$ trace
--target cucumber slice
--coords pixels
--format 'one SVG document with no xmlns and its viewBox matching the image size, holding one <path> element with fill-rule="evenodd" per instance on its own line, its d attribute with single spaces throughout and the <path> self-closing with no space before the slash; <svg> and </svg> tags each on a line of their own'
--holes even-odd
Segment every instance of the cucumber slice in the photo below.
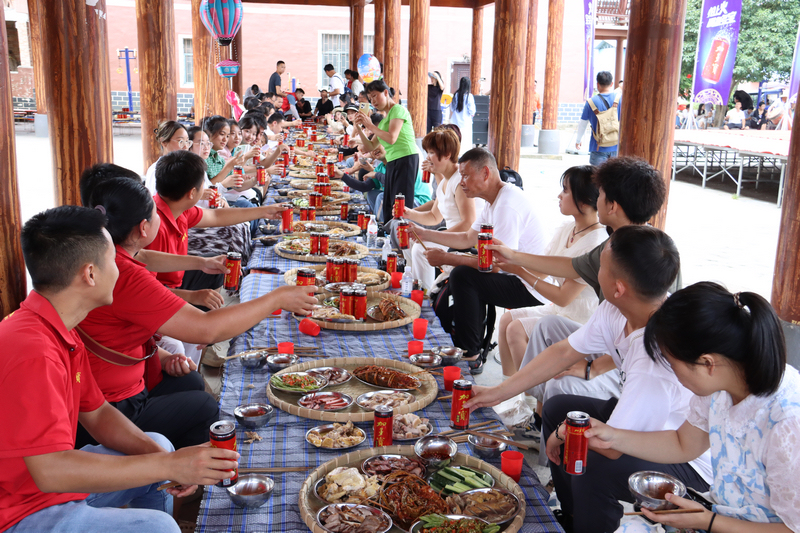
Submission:
<svg viewBox="0 0 800 533">
<path fill-rule="evenodd" d="M 486 488 L 483 480 L 477 477 L 470 477 L 464 481 L 464 483 L 469 485 L 473 488 Z"/>
<path fill-rule="evenodd" d="M 446 480 L 445 483 L 450 482 L 457 482 L 462 481 L 462 477 L 451 473 L 451 469 L 449 467 L 444 469 L 437 472 L 434 477 L 439 477 L 444 479 L 442 480 Z"/>
</svg>

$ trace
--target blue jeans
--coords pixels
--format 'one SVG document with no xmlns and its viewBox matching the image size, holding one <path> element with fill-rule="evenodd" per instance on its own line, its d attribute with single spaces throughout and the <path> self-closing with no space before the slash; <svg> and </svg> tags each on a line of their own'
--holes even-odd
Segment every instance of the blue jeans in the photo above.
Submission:
<svg viewBox="0 0 800 533">
<path fill-rule="evenodd" d="M 373 189 L 374 190 L 367 191 L 364 196 L 373 214 L 376 214 L 376 220 L 379 224 L 385 222 L 381 219 L 383 218 L 382 207 L 384 192 L 383 190 Z"/>
<path fill-rule="evenodd" d="M 612 152 L 590 152 L 590 157 L 589 161 L 591 165 L 598 166 L 602 163 L 611 158 L 617 157 L 617 150 Z"/>
<path fill-rule="evenodd" d="M 233 202 L 228 204 L 232 207 L 245 208 L 250 208 L 257 206 L 244 197 L 240 197 Z M 255 236 L 260 222 L 261 221 L 257 219 L 249 222 L 251 231 L 251 235 Z"/>
<path fill-rule="evenodd" d="M 157 491 L 160 482 L 151 485 L 108 493 L 100 493 L 90 494 L 84 501 L 74 501 L 48 507 L 30 515 L 7 530 L 7 533 L 41 532 L 60 533 L 138 533 L 147 531 L 162 533 L 180 533 L 180 528 L 172 517 L 172 496 L 163 491 Z M 120 456 L 124 454 L 100 445 L 96 446 L 85 446 L 80 450 L 99 454 Z M 146 433 L 167 451 L 174 451 L 171 443 L 162 435 L 155 433 Z M 129 508 L 121 509 L 125 504 Z"/>
</svg>

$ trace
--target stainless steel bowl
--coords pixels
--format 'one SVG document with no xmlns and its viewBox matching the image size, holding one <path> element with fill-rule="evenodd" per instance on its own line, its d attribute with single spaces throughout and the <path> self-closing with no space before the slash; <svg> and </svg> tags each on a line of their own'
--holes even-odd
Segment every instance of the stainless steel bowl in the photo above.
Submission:
<svg viewBox="0 0 800 533">
<path fill-rule="evenodd" d="M 332 508 L 336 508 L 343 509 L 348 508 L 352 509 L 357 508 L 363 509 L 368 511 L 375 516 L 382 517 L 385 523 L 389 525 L 386 528 L 379 530 L 378 533 L 387 533 L 392 527 L 393 523 L 391 518 L 388 514 L 381 510 L 367 505 L 353 504 L 333 504 L 323 507 L 317 514 L 316 519 L 319 526 L 326 531 L 330 531 L 325 528 L 322 518 L 324 514 L 327 514 L 328 510 Z"/>
<path fill-rule="evenodd" d="M 261 506 L 269 500 L 273 493 L 275 484 L 273 479 L 263 474 L 244 474 L 239 476 L 238 481 L 233 485 L 228 487 L 226 491 L 231 500 L 236 506 L 248 508 L 256 508 Z"/>
<path fill-rule="evenodd" d="M 265 359 L 268 367 L 271 372 L 277 372 L 297 363 L 298 361 L 298 356 L 294 354 L 272 354 Z"/>
<path fill-rule="evenodd" d="M 269 224 L 261 224 L 258 226 L 260 231 L 263 235 L 272 235 L 276 234 L 279 230 L 279 224 L 275 224 L 271 220 Z M 281 221 L 275 221 L 279 223 Z"/>
<path fill-rule="evenodd" d="M 455 515 L 449 514 L 447 515 L 443 515 L 447 518 L 456 520 L 461 519 L 466 519 L 476 521 L 487 526 L 490 524 L 488 522 L 479 518 L 462 515 Z M 409 533 L 420 533 L 423 529 L 424 525 L 421 520 L 414 523 L 409 529 Z"/>
<path fill-rule="evenodd" d="M 254 370 L 263 367 L 266 363 L 268 353 L 265 351 L 259 351 L 247 355 L 241 356 L 239 359 L 243 367 L 247 369 Z"/>
<path fill-rule="evenodd" d="M 441 356 L 434 354 L 421 354 L 415 354 L 409 357 L 409 361 L 413 364 L 419 367 L 423 368 L 427 368 L 441 366 L 442 362 Z"/>
<path fill-rule="evenodd" d="M 629 478 L 628 483 L 629 489 L 638 504 L 645 508 L 652 510 L 662 510 L 678 508 L 663 497 L 670 492 L 680 497 L 684 497 L 686 493 L 686 488 L 683 482 L 669 475 L 655 471 L 642 471 L 632 474 Z"/>
<path fill-rule="evenodd" d="M 442 468 L 448 465 L 456 455 L 458 451 L 458 446 L 453 440 L 445 436 L 433 435 L 428 435 L 420 439 L 415 443 L 414 448 L 415 453 L 423 462 L 426 466 L 436 469 Z M 437 452 L 441 455 L 447 454 L 447 458 L 442 459 L 432 458 L 427 458 L 423 455 L 434 452 Z"/>
<path fill-rule="evenodd" d="M 521 504 L 519 498 L 511 492 L 502 488 L 496 488 L 484 488 L 471 490 L 461 493 L 461 496 L 491 492 L 492 491 L 499 492 L 512 498 L 516 507 L 512 514 L 506 518 L 502 520 L 494 522 L 487 520 L 487 522 L 494 524 L 501 525 L 505 524 L 513 520 L 520 511 Z"/>
<path fill-rule="evenodd" d="M 465 352 L 461 349 L 453 346 L 441 346 L 432 348 L 432 353 L 441 357 L 441 364 L 445 366 L 453 366 L 461 360 Z"/>
<path fill-rule="evenodd" d="M 496 440 L 483 437 L 479 437 L 472 435 L 468 435 L 468 445 L 477 456 L 483 459 L 491 459 L 500 457 L 501 453 L 507 449 L 507 444 Z"/>
<path fill-rule="evenodd" d="M 234 414 L 235 418 L 240 425 L 248 429 L 255 429 L 265 426 L 271 419 L 274 415 L 274 409 L 270 404 L 254 403 L 249 404 L 244 404 L 239 406 L 234 409 Z"/>
</svg>

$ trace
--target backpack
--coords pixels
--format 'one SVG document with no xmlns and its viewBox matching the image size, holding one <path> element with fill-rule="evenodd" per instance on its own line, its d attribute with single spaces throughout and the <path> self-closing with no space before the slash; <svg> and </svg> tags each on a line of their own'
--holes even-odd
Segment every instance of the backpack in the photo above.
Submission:
<svg viewBox="0 0 800 533">
<path fill-rule="evenodd" d="M 612 147 L 618 145 L 619 141 L 619 122 L 617 110 L 619 105 L 620 94 L 616 94 L 612 106 L 600 112 L 591 97 L 587 102 L 590 107 L 595 114 L 598 122 L 597 128 L 597 132 L 593 131 L 591 132 L 599 147 Z M 606 100 L 602 97 L 601 100 Z"/>
<path fill-rule="evenodd" d="M 522 177 L 519 173 L 507 166 L 505 168 L 499 171 L 500 177 L 503 182 L 511 183 L 517 186 L 521 189 L 523 189 Z"/>
</svg>

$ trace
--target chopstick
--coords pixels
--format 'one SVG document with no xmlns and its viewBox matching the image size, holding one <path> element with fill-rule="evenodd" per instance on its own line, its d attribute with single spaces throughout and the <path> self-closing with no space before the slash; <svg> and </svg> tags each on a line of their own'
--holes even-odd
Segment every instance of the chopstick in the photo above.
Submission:
<svg viewBox="0 0 800 533">
<path fill-rule="evenodd" d="M 525 445 L 512 440 L 507 439 L 494 436 L 490 434 L 483 433 L 470 430 L 465 430 L 465 433 L 478 437 L 487 438 L 503 442 L 507 444 L 512 445 L 524 450 L 528 450 L 530 448 Z"/>
<path fill-rule="evenodd" d="M 427 252 L 428 250 L 421 239 L 418 236 L 413 226 L 409 226 L 409 228 L 412 232 L 413 233 L 416 240 L 422 245 L 423 249 Z"/>
<path fill-rule="evenodd" d="M 442 401 L 447 400 L 451 400 L 453 396 L 452 394 L 450 395 L 444 396 L 437 398 L 437 400 Z"/>
<path fill-rule="evenodd" d="M 693 513 L 698 513 L 706 511 L 703 507 L 702 509 L 677 509 L 663 510 L 649 511 L 655 514 L 670 514 Z M 626 516 L 641 515 L 645 514 L 642 512 L 628 512 L 623 514 Z"/>
<path fill-rule="evenodd" d="M 241 474 L 256 473 L 276 473 L 299 472 L 304 472 L 310 470 L 314 466 L 302 466 L 298 467 L 278 467 L 256 468 L 240 468 L 238 472 Z M 183 485 L 179 482 L 169 482 L 159 486 L 157 489 L 159 491 Z"/>
<path fill-rule="evenodd" d="M 487 426 L 482 428 L 482 430 L 487 431 L 499 431 L 505 428 L 501 425 L 497 425 L 499 426 Z M 468 435 L 463 431 L 458 431 L 447 436 L 451 438 L 464 436 Z"/>
<path fill-rule="evenodd" d="M 181 483 L 177 482 L 169 482 L 159 486 L 156 491 L 161 491 L 167 489 L 176 487 L 182 485 Z"/>
<path fill-rule="evenodd" d="M 488 421 L 472 425 L 473 429 L 486 427 L 495 424 L 500 424 L 500 421 L 496 420 L 491 420 L 493 421 Z M 461 433 L 464 431 L 460 430 L 450 429 L 440 433 L 438 434 L 444 436 L 454 433 Z"/>
</svg>

